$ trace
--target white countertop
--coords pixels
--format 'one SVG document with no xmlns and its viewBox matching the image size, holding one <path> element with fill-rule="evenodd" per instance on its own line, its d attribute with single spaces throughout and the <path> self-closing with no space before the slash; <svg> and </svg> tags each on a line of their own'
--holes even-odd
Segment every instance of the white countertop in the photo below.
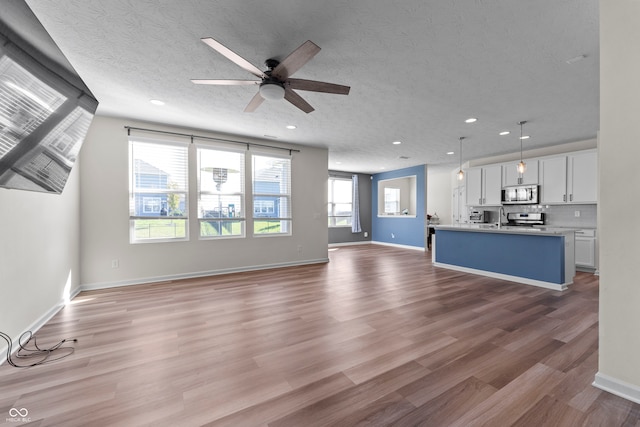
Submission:
<svg viewBox="0 0 640 427">
<path fill-rule="evenodd" d="M 578 228 L 551 227 L 547 226 L 538 226 L 534 227 L 524 226 L 509 226 L 505 225 L 499 226 L 496 224 L 459 224 L 455 225 L 434 225 L 436 230 L 462 231 L 479 232 L 503 233 L 508 234 L 524 234 L 528 235 L 532 234 L 541 235 L 566 235 L 574 233 Z"/>
</svg>

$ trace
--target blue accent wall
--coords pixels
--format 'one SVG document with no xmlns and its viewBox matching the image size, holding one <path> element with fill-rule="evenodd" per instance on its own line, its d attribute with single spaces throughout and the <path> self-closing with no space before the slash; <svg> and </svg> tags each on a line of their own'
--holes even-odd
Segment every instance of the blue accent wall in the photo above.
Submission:
<svg viewBox="0 0 640 427">
<path fill-rule="evenodd" d="M 536 235 L 462 231 L 436 230 L 436 262 L 521 277 L 553 283 L 563 284 L 565 280 L 564 259 L 564 236 Z"/>
<path fill-rule="evenodd" d="M 426 165 L 420 165 L 418 166 L 381 173 L 372 176 L 372 240 L 380 242 L 419 247 L 425 248 L 425 210 L 426 190 L 425 186 L 426 170 Z M 416 217 L 390 218 L 378 217 L 378 185 L 380 181 L 395 178 L 409 177 L 410 176 L 415 176 L 417 193 L 416 198 Z"/>
</svg>

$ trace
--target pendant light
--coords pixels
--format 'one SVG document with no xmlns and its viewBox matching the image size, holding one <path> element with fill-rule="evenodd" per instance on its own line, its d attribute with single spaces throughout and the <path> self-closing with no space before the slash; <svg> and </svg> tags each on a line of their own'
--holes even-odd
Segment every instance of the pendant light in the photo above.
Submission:
<svg viewBox="0 0 640 427">
<path fill-rule="evenodd" d="M 520 161 L 517 166 L 517 170 L 519 175 L 518 179 L 518 183 L 522 185 L 523 179 L 523 175 L 526 169 L 526 165 L 523 160 L 522 149 L 523 151 L 523 125 L 527 122 L 525 121 L 521 121 L 519 122 L 520 128 Z"/>
<path fill-rule="evenodd" d="M 459 171 L 457 174 L 458 180 L 461 181 L 464 179 L 464 173 L 462 169 L 462 140 L 466 138 L 465 137 L 461 137 L 459 138 L 460 144 L 460 166 Z"/>
</svg>

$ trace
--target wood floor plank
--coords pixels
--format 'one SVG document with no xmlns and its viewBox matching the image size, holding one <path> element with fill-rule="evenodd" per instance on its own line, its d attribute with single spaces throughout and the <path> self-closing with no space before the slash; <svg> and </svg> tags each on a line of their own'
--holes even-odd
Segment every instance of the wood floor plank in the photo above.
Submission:
<svg viewBox="0 0 640 427">
<path fill-rule="evenodd" d="M 536 364 L 519 377 L 467 412 L 461 417 L 451 424 L 451 427 L 512 425 L 540 401 L 545 395 L 545 390 L 558 384 L 563 378 L 565 374 L 541 364 Z"/>
<path fill-rule="evenodd" d="M 483 382 L 472 376 L 462 381 L 456 385 L 393 423 L 393 427 L 411 427 L 419 425 L 432 426 L 446 426 L 459 418 L 495 393 L 497 389 Z"/>
<path fill-rule="evenodd" d="M 540 401 L 518 419 L 513 425 L 513 427 L 524 427 L 537 426 L 554 427 L 577 426 L 582 425 L 586 418 L 586 414 L 549 396 L 544 396 Z"/>
<path fill-rule="evenodd" d="M 598 367 L 598 276 L 579 271 L 568 290 L 560 292 L 433 267 L 430 253 L 370 244 L 339 248 L 329 253 L 330 263 L 204 277 L 82 292 L 36 333 L 39 346 L 51 346 L 63 338 L 76 338 L 75 353 L 63 359 L 26 370 L 0 365 L 0 421 L 13 408 L 27 408 L 33 426 L 328 426 L 386 425 L 413 426 L 489 425 L 494 426 L 640 426 L 640 406 L 591 386 Z"/>
<path fill-rule="evenodd" d="M 269 424 L 270 427 L 280 427 L 291 426 L 296 427 L 304 425 L 308 427 L 332 425 L 356 411 L 366 407 L 398 389 L 417 378 L 421 377 L 428 372 L 424 367 L 414 362 L 410 362 L 376 377 L 362 384 L 357 385 L 286 416 Z"/>
</svg>

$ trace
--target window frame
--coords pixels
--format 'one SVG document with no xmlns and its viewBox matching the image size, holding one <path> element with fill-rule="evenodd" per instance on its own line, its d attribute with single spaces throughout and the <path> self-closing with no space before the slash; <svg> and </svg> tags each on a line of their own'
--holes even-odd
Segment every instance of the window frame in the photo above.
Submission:
<svg viewBox="0 0 640 427">
<path fill-rule="evenodd" d="M 392 187 L 384 187 L 384 213 L 387 214 L 396 215 L 400 213 L 400 203 L 401 193 L 400 188 Z M 390 205 L 393 205 L 393 210 L 388 209 Z"/>
<path fill-rule="evenodd" d="M 279 155 L 265 152 L 251 152 L 251 177 L 252 199 L 251 211 L 252 213 L 252 237 L 262 238 L 260 237 L 291 236 L 293 232 L 292 179 L 292 157 Z M 273 159 L 284 160 L 287 164 L 287 172 L 288 178 L 286 184 L 288 192 L 256 192 L 256 159 L 261 157 Z M 281 216 L 281 210 L 277 208 L 279 216 L 275 217 L 263 217 L 257 216 L 254 207 L 257 202 L 261 202 L 266 200 L 259 198 L 265 198 L 284 199 L 287 207 L 288 216 Z M 280 231 L 284 227 L 286 231 L 260 233 L 256 232 L 256 222 L 279 222 Z M 279 181 L 281 187 L 284 182 Z M 274 202 L 274 211 L 276 211 Z"/>
<path fill-rule="evenodd" d="M 246 238 L 246 213 L 247 209 L 246 198 L 246 165 L 247 151 L 230 148 L 225 146 L 221 146 L 208 144 L 196 144 L 197 172 L 197 179 L 198 183 L 197 192 L 198 218 L 198 236 L 199 240 L 210 240 L 231 239 Z M 207 150 L 213 152 L 235 153 L 241 156 L 240 163 L 240 192 L 234 191 L 224 192 L 203 190 L 201 185 L 202 179 L 201 150 Z M 242 208 L 242 216 L 226 217 L 205 217 L 201 208 L 202 195 L 240 197 L 240 205 Z M 218 222 L 223 226 L 225 222 L 240 223 L 241 232 L 238 234 L 203 235 L 203 224 L 213 222 Z"/>
<path fill-rule="evenodd" d="M 353 202 L 353 179 L 349 177 L 344 177 L 330 176 L 328 180 L 328 205 L 331 209 L 328 209 L 328 228 L 352 228 Z M 335 181 L 347 181 L 350 183 L 351 193 L 351 201 L 347 203 L 341 202 L 335 202 L 335 193 L 333 185 L 334 185 Z M 336 205 L 345 205 L 350 204 L 351 208 L 348 215 L 336 215 Z M 342 225 L 336 225 L 339 218 L 348 218 L 348 224 Z"/>
<path fill-rule="evenodd" d="M 189 228 L 189 201 L 190 197 L 189 188 L 189 147 L 187 143 L 177 141 L 152 138 L 143 138 L 130 136 L 128 141 L 129 157 L 129 239 L 131 244 L 142 244 L 190 241 Z M 140 177 L 136 173 L 134 165 L 137 159 L 144 160 L 134 155 L 136 143 L 177 148 L 184 151 L 184 189 L 158 188 L 143 188 L 138 185 Z M 154 197 L 159 194 L 168 196 L 177 195 L 184 201 L 184 208 L 181 215 L 162 215 L 162 205 L 158 215 L 136 215 L 136 197 L 140 197 L 142 201 L 146 197 Z M 184 236 L 173 237 L 141 238 L 136 237 L 136 221 L 149 221 L 149 226 L 153 223 L 166 222 L 175 227 L 184 228 Z"/>
</svg>

